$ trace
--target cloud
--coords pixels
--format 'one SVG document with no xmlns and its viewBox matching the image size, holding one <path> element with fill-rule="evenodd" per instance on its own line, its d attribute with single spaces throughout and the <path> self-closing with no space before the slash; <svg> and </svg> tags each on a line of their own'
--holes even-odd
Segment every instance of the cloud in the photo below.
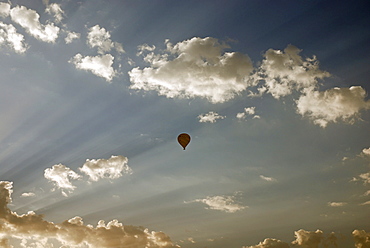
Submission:
<svg viewBox="0 0 370 248">
<path fill-rule="evenodd" d="M 214 123 L 218 120 L 216 119 L 223 119 L 226 117 L 224 116 L 220 116 L 218 113 L 211 111 L 210 112 L 206 114 L 202 114 L 198 116 L 199 122 L 203 122 L 204 123 L 208 122 L 210 123 Z"/>
<path fill-rule="evenodd" d="M 103 219 L 99 221 L 96 227 L 89 225 L 84 225 L 82 218 L 77 216 L 58 224 L 44 220 L 43 216 L 31 211 L 26 214 L 20 215 L 10 210 L 7 205 L 11 202 L 12 186 L 11 182 L 0 181 L 0 238 L 1 236 L 0 244 L 4 247 L 12 247 L 9 243 L 9 238 L 21 240 L 22 247 L 49 247 L 50 242 L 59 242 L 62 247 L 82 247 L 97 248 L 120 247 L 126 247 L 139 248 L 143 247 L 164 248 L 178 247 L 173 244 L 171 240 L 165 233 L 161 232 L 150 231 L 142 227 L 124 225 L 115 220 L 110 221 L 106 225 Z"/>
<path fill-rule="evenodd" d="M 12 20 L 17 23 L 21 26 L 30 34 L 37 39 L 45 42 L 54 43 L 58 35 L 60 28 L 51 23 L 45 25 L 41 24 L 39 20 L 40 16 L 36 11 L 29 9 L 23 6 L 16 6 L 10 10 L 10 15 Z"/>
<path fill-rule="evenodd" d="M 370 109 L 370 101 L 365 101 L 366 93 L 364 89 L 360 86 L 353 86 L 349 88 L 334 88 L 321 92 L 313 90 L 306 90 L 304 94 L 296 101 L 297 105 L 297 112 L 303 116 L 308 116 L 316 124 L 322 127 L 326 127 L 329 122 L 333 122 L 335 123 L 339 120 L 349 123 L 353 123 L 359 116 L 359 112 L 363 109 Z"/>
<path fill-rule="evenodd" d="M 60 23 L 61 22 L 63 18 L 64 12 L 61 8 L 59 4 L 53 3 L 49 5 L 48 5 L 46 9 L 45 8 L 45 12 L 49 14 L 54 15 L 54 16 L 56 23 Z"/>
<path fill-rule="evenodd" d="M 262 243 L 261 241 L 258 245 L 252 246 L 243 246 L 243 248 L 288 248 L 290 247 L 288 243 L 275 239 L 270 238 L 266 238 Z"/>
<path fill-rule="evenodd" d="M 26 193 L 22 193 L 21 197 L 31 197 L 35 196 L 35 193 L 31 192 L 28 193 L 24 192 Z"/>
<path fill-rule="evenodd" d="M 24 36 L 21 34 L 19 34 L 14 26 L 10 24 L 6 24 L 2 22 L 0 22 L 0 45 L 5 44 L 10 47 L 16 52 L 19 53 L 23 53 L 27 50 L 27 46 L 24 41 Z"/>
<path fill-rule="evenodd" d="M 157 91 L 159 95 L 163 95 L 169 98 L 190 98 L 199 97 L 204 98 L 213 103 L 220 103 L 225 102 L 235 97 L 247 88 L 249 76 L 253 69 L 252 62 L 248 56 L 237 52 L 224 52 L 224 50 L 230 46 L 219 42 L 216 38 L 209 37 L 203 38 L 195 37 L 191 39 L 182 41 L 173 46 L 167 39 L 165 42 L 167 48 L 163 51 L 155 53 L 153 49 L 148 49 L 148 45 L 139 48 L 141 55 L 145 50 L 150 52 L 144 56 L 144 60 L 151 66 L 141 69 L 138 67 L 132 69 L 129 73 L 131 84 L 130 88 L 135 89 L 148 91 L 152 90 Z"/>
<path fill-rule="evenodd" d="M 275 178 L 263 176 L 264 175 L 260 175 L 260 178 L 266 181 L 272 182 L 277 181 Z"/>
<path fill-rule="evenodd" d="M 370 148 L 365 148 L 362 150 L 362 154 L 366 156 L 370 156 Z"/>
<path fill-rule="evenodd" d="M 338 241 L 341 238 L 346 238 L 342 235 L 338 235 L 332 231 L 329 235 L 324 235 L 323 231 L 319 230 L 313 231 L 308 231 L 301 229 L 294 232 L 295 236 L 295 240 L 291 243 L 287 243 L 280 240 L 271 238 L 267 238 L 262 242 L 257 245 L 251 246 L 243 246 L 243 248 L 290 248 L 297 247 L 307 248 L 332 247 L 338 247 Z M 370 233 L 367 233 L 363 230 L 354 230 L 352 233 L 355 243 L 355 248 L 364 248 L 370 247 Z"/>
<path fill-rule="evenodd" d="M 94 56 L 88 56 L 84 57 L 80 54 L 78 52 L 69 62 L 74 64 L 76 67 L 78 69 L 90 71 L 97 76 L 104 78 L 106 81 L 110 82 L 117 74 L 117 73 L 113 68 L 112 66 L 114 58 L 113 56 L 109 54 Z"/>
<path fill-rule="evenodd" d="M 89 176 L 91 181 L 98 181 L 99 179 L 106 178 L 115 179 L 121 177 L 123 173 L 127 174 L 131 174 L 132 170 L 127 164 L 129 158 L 122 156 L 112 156 L 108 159 L 99 159 L 97 160 L 93 159 L 91 160 L 87 159 L 85 163 L 79 170 Z"/>
<path fill-rule="evenodd" d="M 289 45 L 283 50 L 285 51 L 271 49 L 267 50 L 264 55 L 264 59 L 261 64 L 256 73 L 252 78 L 257 85 L 260 81 L 262 84 L 258 90 L 260 94 L 266 92 L 271 94 L 276 99 L 289 95 L 295 90 L 300 91 L 307 88 L 312 88 L 316 86 L 318 79 L 322 79 L 331 75 L 327 72 L 319 70 L 319 64 L 315 56 L 312 58 L 303 58 L 298 54 L 302 51 L 293 45 Z"/>
<path fill-rule="evenodd" d="M 71 42 L 75 39 L 80 39 L 80 34 L 75 32 L 69 32 L 68 31 L 67 36 L 65 39 L 66 44 L 68 44 L 73 43 Z"/>
<path fill-rule="evenodd" d="M 104 28 L 100 28 L 99 24 L 94 26 L 89 29 L 89 31 L 87 37 L 87 43 L 91 48 L 97 47 L 99 55 L 100 54 L 105 54 L 106 52 L 110 52 L 112 48 L 115 48 L 117 52 L 122 53 L 124 52 L 122 45 L 120 43 L 114 42 L 110 39 L 110 33 Z"/>
<path fill-rule="evenodd" d="M 56 164 L 58 165 L 54 165 L 50 168 L 45 169 L 44 173 L 44 177 L 50 181 L 54 183 L 54 185 L 60 189 L 65 189 L 71 192 L 72 191 L 76 188 L 71 182 L 70 179 L 75 179 L 73 180 L 79 179 L 82 177 L 81 176 L 69 168 L 64 165 L 60 164 Z"/>
<path fill-rule="evenodd" d="M 364 230 L 354 230 L 352 233 L 353 237 L 355 241 L 355 247 L 358 248 L 369 248 L 370 246 L 370 233 L 368 233 Z"/>
<path fill-rule="evenodd" d="M 244 120 L 249 116 L 253 115 L 252 119 L 259 119 L 260 117 L 259 115 L 255 115 L 255 107 L 247 107 L 249 108 L 244 108 L 244 111 L 240 113 L 237 113 L 236 117 L 240 120 Z"/>
<path fill-rule="evenodd" d="M 370 205 L 370 201 L 366 201 L 366 202 L 359 204 L 362 205 Z M 369 195 L 368 193 L 367 195 Z M 369 191 L 368 190 L 368 192 L 369 192 Z"/>
<path fill-rule="evenodd" d="M 203 203 L 207 205 L 209 209 L 217 210 L 229 213 L 234 213 L 249 207 L 247 206 L 243 206 L 239 204 L 235 203 L 235 195 L 231 196 L 207 196 L 206 198 L 202 199 L 196 199 L 192 201 L 184 203 L 191 203 L 198 202 Z"/>
<path fill-rule="evenodd" d="M 346 202 L 328 202 L 328 206 L 333 207 L 341 207 L 347 204 Z"/>
<path fill-rule="evenodd" d="M 10 4 L 6 3 L 0 2 L 0 16 L 5 17 L 9 16 L 10 12 Z"/>
</svg>

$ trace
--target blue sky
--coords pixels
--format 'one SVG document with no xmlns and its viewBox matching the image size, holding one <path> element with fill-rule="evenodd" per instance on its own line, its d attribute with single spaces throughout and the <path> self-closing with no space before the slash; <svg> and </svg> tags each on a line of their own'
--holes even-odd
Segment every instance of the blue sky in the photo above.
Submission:
<svg viewBox="0 0 370 248">
<path fill-rule="evenodd" d="M 4 247 L 238 247 L 254 248 L 325 247 L 365 247 L 369 246 L 370 182 L 370 104 L 369 97 L 370 33 L 367 1 L 117 1 L 75 1 L 0 1 L 0 112 L 2 117 L 0 124 L 0 244 Z M 193 137 L 185 152 L 177 142 L 177 136 L 185 131 Z"/>
</svg>

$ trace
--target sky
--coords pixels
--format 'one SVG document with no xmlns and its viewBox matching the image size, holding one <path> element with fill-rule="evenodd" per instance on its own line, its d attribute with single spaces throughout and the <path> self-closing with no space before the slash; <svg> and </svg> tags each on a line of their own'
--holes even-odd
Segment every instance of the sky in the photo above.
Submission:
<svg viewBox="0 0 370 248">
<path fill-rule="evenodd" d="M 370 69 L 370 21 L 368 1 L 321 0 L 303 1 L 281 0 L 186 0 L 182 1 L 168 0 L 60 0 L 0 0 L 0 247 L 62 248 L 144 247 L 225 248 L 329 248 L 370 248 Z M 185 151 L 177 142 L 177 135 L 187 132 L 192 138 Z"/>
</svg>

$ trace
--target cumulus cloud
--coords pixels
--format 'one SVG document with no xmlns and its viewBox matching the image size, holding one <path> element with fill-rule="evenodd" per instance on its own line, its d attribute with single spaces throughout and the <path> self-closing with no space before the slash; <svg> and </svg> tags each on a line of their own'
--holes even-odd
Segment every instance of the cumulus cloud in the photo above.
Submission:
<svg viewBox="0 0 370 248">
<path fill-rule="evenodd" d="M 344 202 L 328 202 L 328 206 L 333 207 L 341 207 L 346 205 L 348 203 Z"/>
<path fill-rule="evenodd" d="M 294 232 L 296 238 L 293 242 L 289 243 L 284 242 L 276 239 L 268 238 L 261 242 L 257 245 L 251 246 L 243 246 L 243 248 L 284 248 L 297 247 L 308 248 L 331 247 L 338 247 L 338 235 L 332 232 L 328 235 L 324 235 L 324 233 L 320 230 L 312 231 L 308 231 L 301 229 Z M 366 248 L 370 247 L 370 234 L 363 230 L 355 230 L 351 233 L 354 239 L 354 247 L 359 248 Z"/>
<path fill-rule="evenodd" d="M 0 15 L 1 17 L 5 17 L 9 16 L 10 12 L 10 6 L 11 8 L 10 4 L 6 3 L 0 2 Z"/>
<path fill-rule="evenodd" d="M 64 12 L 61 8 L 59 4 L 53 3 L 49 5 L 48 5 L 46 9 L 45 8 L 45 12 L 54 16 L 56 23 L 60 23 L 61 22 L 63 18 Z"/>
<path fill-rule="evenodd" d="M 205 122 L 214 123 L 219 119 L 224 119 L 225 117 L 226 116 L 222 116 L 215 112 L 211 111 L 209 113 L 198 115 L 199 122 L 207 123 Z"/>
<path fill-rule="evenodd" d="M 104 54 L 107 52 L 111 51 L 112 48 L 115 48 L 117 52 L 122 53 L 124 52 L 122 45 L 120 43 L 114 42 L 110 39 L 111 36 L 109 32 L 104 28 L 100 28 L 99 24 L 94 26 L 89 29 L 89 31 L 87 37 L 87 43 L 90 47 L 94 48 L 95 46 L 98 50 L 99 55 L 100 54 Z"/>
<path fill-rule="evenodd" d="M 333 88 L 322 92 L 313 90 L 306 90 L 304 94 L 296 101 L 297 105 L 297 112 L 303 116 L 308 116 L 316 124 L 322 127 L 326 127 L 329 122 L 337 122 L 339 119 L 348 123 L 353 123 L 355 119 L 359 117 L 359 112 L 363 109 L 370 109 L 370 101 L 365 101 L 366 93 L 364 89 L 360 86 L 353 86 L 349 88 Z"/>
<path fill-rule="evenodd" d="M 352 233 L 353 237 L 355 241 L 355 247 L 358 248 L 369 248 L 370 246 L 370 233 L 368 233 L 364 230 L 354 230 Z"/>
<path fill-rule="evenodd" d="M 121 177 L 123 173 L 128 174 L 132 174 L 132 169 L 127 165 L 128 161 L 128 158 L 123 156 L 112 156 L 108 159 L 96 159 L 98 160 L 93 159 L 91 160 L 87 159 L 84 165 L 80 169 L 80 171 L 88 175 L 91 181 L 98 181 L 99 179 L 106 178 L 115 179 Z"/>
<path fill-rule="evenodd" d="M 165 42 L 167 48 L 163 51 L 159 52 L 155 52 L 150 46 L 146 45 L 140 48 L 139 55 L 146 51 L 150 52 L 144 56 L 144 60 L 151 66 L 141 69 L 138 67 L 132 69 L 129 73 L 132 89 L 157 91 L 159 95 L 163 95 L 169 98 L 190 98 L 199 97 L 204 98 L 213 103 L 221 103 L 230 100 L 247 88 L 248 84 L 248 78 L 253 69 L 252 62 L 248 56 L 237 52 L 224 52 L 224 50 L 230 46 L 219 42 L 217 39 L 210 37 L 203 38 L 195 37 L 191 39 L 182 41 L 174 45 L 167 40 Z"/>
<path fill-rule="evenodd" d="M 23 6 L 16 6 L 10 10 L 10 15 L 12 20 L 17 23 L 21 26 L 30 34 L 37 39 L 45 42 L 54 43 L 58 36 L 60 28 L 56 26 L 52 23 L 49 23 L 45 25 L 41 24 L 39 20 L 40 16 L 36 11 L 29 9 Z"/>
<path fill-rule="evenodd" d="M 69 32 L 68 31 L 67 36 L 65 39 L 66 44 L 68 44 L 73 43 L 71 42 L 75 39 L 80 39 L 80 34 L 75 32 Z"/>
<path fill-rule="evenodd" d="M 253 116 L 252 119 L 259 119 L 260 117 L 259 115 L 255 115 L 255 107 L 247 107 L 249 108 L 244 108 L 244 111 L 239 113 L 237 113 L 236 117 L 240 120 L 244 120 L 249 116 Z"/>
<path fill-rule="evenodd" d="M 50 181 L 54 183 L 55 186 L 62 190 L 63 193 L 66 197 L 66 193 L 63 190 L 67 190 L 71 192 L 76 188 L 72 183 L 70 179 L 76 180 L 81 178 L 81 176 L 69 168 L 62 164 L 56 164 L 58 165 L 54 165 L 50 168 L 45 169 L 44 173 L 44 177 Z"/>
<path fill-rule="evenodd" d="M 24 36 L 21 34 L 19 34 L 14 26 L 10 24 L 6 24 L 2 22 L 0 22 L 0 45 L 4 44 L 5 45 L 11 48 L 16 52 L 19 53 L 23 53 L 27 50 L 27 46 L 25 42 L 24 41 Z"/>
<path fill-rule="evenodd" d="M 260 93 L 266 92 L 271 94 L 273 97 L 278 99 L 285 96 L 292 94 L 294 90 L 300 91 L 306 88 L 312 88 L 316 86 L 318 79 L 322 79 L 329 76 L 330 74 L 319 69 L 319 64 L 315 56 L 311 58 L 303 58 L 298 54 L 302 51 L 293 45 L 289 45 L 283 50 L 285 51 L 271 49 L 267 50 L 264 55 L 264 59 L 253 78 L 257 84 L 262 81 L 262 85 L 258 88 Z"/>
<path fill-rule="evenodd" d="M 82 55 L 78 53 L 72 58 L 69 62 L 74 64 L 77 69 L 85 70 L 90 71 L 97 76 L 104 78 L 106 81 L 110 82 L 117 74 L 117 73 L 113 68 L 112 66 L 114 58 L 111 54 L 100 55 L 96 56 L 87 56 L 83 57 Z"/>
<path fill-rule="evenodd" d="M 7 205 L 11 203 L 12 183 L 1 181 L 0 184 L 0 244 L 4 247 L 12 247 L 9 243 L 9 238 L 21 240 L 21 247 L 53 247 L 52 242 L 58 242 L 63 247 L 80 247 L 97 248 L 120 247 L 126 247 L 139 248 L 143 247 L 164 248 L 176 247 L 165 233 L 152 231 L 142 227 L 124 225 L 115 220 L 110 221 L 106 225 L 103 220 L 99 221 L 96 227 L 89 225 L 84 225 L 82 218 L 77 216 L 58 224 L 44 220 L 43 216 L 31 211 L 26 214 L 20 215 L 10 210 Z"/>
<path fill-rule="evenodd" d="M 288 248 L 290 247 L 288 243 L 275 239 L 270 238 L 266 238 L 262 243 L 261 241 L 258 245 L 250 246 L 243 246 L 243 248 Z"/>
<path fill-rule="evenodd" d="M 235 202 L 235 195 L 231 195 L 233 196 L 207 196 L 206 198 L 202 199 L 196 199 L 189 202 L 184 202 L 187 203 L 191 203 L 198 202 L 203 203 L 207 205 L 206 209 L 210 209 L 217 210 L 229 213 L 234 213 L 241 210 L 248 208 L 248 206 L 243 206 Z"/>
<path fill-rule="evenodd" d="M 263 176 L 264 175 L 260 175 L 260 178 L 266 181 L 271 182 L 277 181 L 275 178 Z"/>
</svg>

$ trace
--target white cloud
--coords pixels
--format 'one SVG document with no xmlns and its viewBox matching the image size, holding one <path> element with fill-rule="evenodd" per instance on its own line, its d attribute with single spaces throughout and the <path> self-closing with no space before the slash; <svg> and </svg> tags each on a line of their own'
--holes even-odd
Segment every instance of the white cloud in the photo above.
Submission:
<svg viewBox="0 0 370 248">
<path fill-rule="evenodd" d="M 244 111 L 243 112 L 237 113 L 236 117 L 240 120 L 244 120 L 249 116 L 253 115 L 252 119 L 259 119 L 260 117 L 259 115 L 255 115 L 255 107 L 247 107 L 249 108 L 244 108 Z"/>
<path fill-rule="evenodd" d="M 29 9 L 23 6 L 16 6 L 10 10 L 10 15 L 12 20 L 17 23 L 21 26 L 30 34 L 41 41 L 54 43 L 58 35 L 60 28 L 53 25 L 55 24 L 51 23 L 45 25 L 41 24 L 39 20 L 40 16 L 36 11 Z"/>
<path fill-rule="evenodd" d="M 229 213 L 234 213 L 249 207 L 243 206 L 239 204 L 235 203 L 235 195 L 232 196 L 207 196 L 206 198 L 202 199 L 196 199 L 192 201 L 188 202 L 184 202 L 186 203 L 190 203 L 197 202 L 203 203 L 207 205 L 209 209 L 217 210 Z"/>
<path fill-rule="evenodd" d="M 78 69 L 90 71 L 97 76 L 104 78 L 106 81 L 110 82 L 117 74 L 117 73 L 113 68 L 112 66 L 114 58 L 113 56 L 109 54 L 94 56 L 88 56 L 84 57 L 80 54 L 76 54 L 69 62 L 74 64 L 76 67 Z"/>
<path fill-rule="evenodd" d="M 99 179 L 106 178 L 115 179 L 121 177 L 123 173 L 127 174 L 131 174 L 132 170 L 127 164 L 128 160 L 127 157 L 121 156 L 112 156 L 108 159 L 99 159 L 97 160 L 93 159 L 91 160 L 87 159 L 84 165 L 79 170 L 89 176 L 90 180 L 94 181 L 98 181 Z"/>
<path fill-rule="evenodd" d="M 355 119 L 359 117 L 359 112 L 363 109 L 370 109 L 370 101 L 365 101 L 366 93 L 364 89 L 360 86 L 353 86 L 349 88 L 334 88 L 322 92 L 311 90 L 306 90 L 304 94 L 296 101 L 298 113 L 304 116 L 308 116 L 316 124 L 322 127 L 326 127 L 329 122 L 337 122 L 339 119 L 348 123 L 353 123 Z"/>
<path fill-rule="evenodd" d="M 261 241 L 258 245 L 252 246 L 243 246 L 243 248 L 288 248 L 290 247 L 288 243 L 275 239 L 270 238 L 266 238 L 262 243 Z"/>
<path fill-rule="evenodd" d="M 266 181 L 273 182 L 277 181 L 275 178 L 263 176 L 264 175 L 260 175 L 260 178 Z"/>
<path fill-rule="evenodd" d="M 76 187 L 71 183 L 70 179 L 75 179 L 73 180 L 79 179 L 82 177 L 69 168 L 64 165 L 60 164 L 56 164 L 58 165 L 54 165 L 50 168 L 45 169 L 44 173 L 44 177 L 55 184 L 57 187 L 63 190 L 64 189 L 71 191 L 73 191 Z"/>
<path fill-rule="evenodd" d="M 0 16 L 5 17 L 9 16 L 10 12 L 10 4 L 6 3 L 0 2 Z"/>
<path fill-rule="evenodd" d="M 201 122 L 205 123 L 207 122 L 214 123 L 218 120 L 216 119 L 223 119 L 226 117 L 224 116 L 220 116 L 218 113 L 211 111 L 208 113 L 199 115 L 198 118 L 200 123 Z"/>
<path fill-rule="evenodd" d="M 112 220 L 106 224 L 103 220 L 99 221 L 96 227 L 89 225 L 84 225 L 82 218 L 77 216 L 58 224 L 44 220 L 42 215 L 39 215 L 31 211 L 26 214 L 20 215 L 10 210 L 7 205 L 11 202 L 12 187 L 12 183 L 2 181 L 0 184 L 0 214 L 1 218 L 0 227 L 0 244 L 3 247 L 10 247 L 8 238 L 19 239 L 22 243 L 23 247 L 54 247 L 47 244 L 51 242 L 59 242 L 60 247 L 84 247 L 95 248 L 124 247 L 139 248 L 143 247 L 164 248 L 178 247 L 173 244 L 171 240 L 165 233 L 161 232 L 150 231 L 142 227 L 130 226 L 126 226 L 120 223 L 116 220 Z"/>
<path fill-rule="evenodd" d="M 35 196 L 35 193 L 31 192 L 27 193 L 27 192 L 23 193 L 22 193 L 21 197 L 31 197 Z"/>
<path fill-rule="evenodd" d="M 368 233 L 364 230 L 354 230 L 352 233 L 353 237 L 355 241 L 355 247 L 358 248 L 366 248 L 370 247 L 370 233 Z"/>
<path fill-rule="evenodd" d="M 341 207 L 346 205 L 348 203 L 344 202 L 328 202 L 328 206 L 333 207 Z"/>
<path fill-rule="evenodd" d="M 301 91 L 303 89 L 316 87 L 318 79 L 321 79 L 329 76 L 330 74 L 319 69 L 319 65 L 316 57 L 303 59 L 299 54 L 302 51 L 293 45 L 289 45 L 283 51 L 279 50 L 269 49 L 264 55 L 265 59 L 263 61 L 256 74 L 251 78 L 257 82 L 263 82 L 259 89 L 259 93 L 264 92 L 270 93 L 276 99 L 292 94 L 293 90 Z"/>
<path fill-rule="evenodd" d="M 165 43 L 168 48 L 164 51 L 156 53 L 146 45 L 141 48 L 139 54 L 142 54 L 145 49 L 151 52 L 144 56 L 144 61 L 148 62 L 150 66 L 143 69 L 136 67 L 129 72 L 132 89 L 157 91 L 159 95 L 163 95 L 169 98 L 187 98 L 202 97 L 213 103 L 221 103 L 230 100 L 247 88 L 248 84 L 248 78 L 253 68 L 252 62 L 248 56 L 237 52 L 223 52 L 229 46 L 220 43 L 217 39 L 209 37 L 204 38 L 194 37 L 194 38 L 180 42 L 173 46 L 167 39 Z"/>
<path fill-rule="evenodd" d="M 69 32 L 68 31 L 67 36 L 65 39 L 66 44 L 68 44 L 73 43 L 71 42 L 75 39 L 80 39 L 80 34 L 75 32 Z"/>
<path fill-rule="evenodd" d="M 15 52 L 19 53 L 23 53 L 27 50 L 27 46 L 24 41 L 24 36 L 21 34 L 19 34 L 14 26 L 10 24 L 5 24 L 1 22 L 0 23 L 0 45 L 4 43 L 8 46 L 12 48 Z"/>
<path fill-rule="evenodd" d="M 45 8 L 45 12 L 55 16 L 54 17 L 57 24 L 61 22 L 63 18 L 64 12 L 61 8 L 59 4 L 53 3 L 49 5 L 48 5 L 46 9 Z"/>
<path fill-rule="evenodd" d="M 89 31 L 87 37 L 87 43 L 91 48 L 97 47 L 99 55 L 100 54 L 105 54 L 106 52 L 110 52 L 112 48 L 115 48 L 117 52 L 122 53 L 124 52 L 122 45 L 120 43 L 114 42 L 110 39 L 110 33 L 104 28 L 100 28 L 99 24 L 94 26 L 89 29 Z"/>
</svg>

